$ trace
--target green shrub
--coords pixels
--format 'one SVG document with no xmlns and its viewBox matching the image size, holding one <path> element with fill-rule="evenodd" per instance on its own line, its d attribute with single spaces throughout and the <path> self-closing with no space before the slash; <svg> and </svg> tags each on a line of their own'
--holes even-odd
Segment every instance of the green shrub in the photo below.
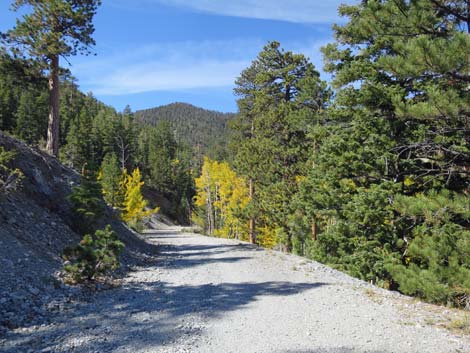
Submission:
<svg viewBox="0 0 470 353">
<path fill-rule="evenodd" d="M 105 229 L 96 231 L 93 235 L 88 234 L 84 236 L 81 242 L 77 245 L 73 247 L 69 247 L 64 250 L 63 258 L 66 262 L 64 268 L 66 280 L 73 283 L 78 283 L 89 282 L 100 278 L 104 278 L 120 266 L 119 259 L 119 255 L 125 246 L 118 238 L 116 233 L 111 228 L 108 224 Z"/>
<path fill-rule="evenodd" d="M 21 171 L 17 169 L 11 169 L 6 165 L 15 157 L 15 153 L 11 151 L 7 151 L 2 147 L 0 147 L 0 196 L 7 193 L 9 191 L 14 190 L 17 186 L 21 179 L 22 175 Z"/>
</svg>

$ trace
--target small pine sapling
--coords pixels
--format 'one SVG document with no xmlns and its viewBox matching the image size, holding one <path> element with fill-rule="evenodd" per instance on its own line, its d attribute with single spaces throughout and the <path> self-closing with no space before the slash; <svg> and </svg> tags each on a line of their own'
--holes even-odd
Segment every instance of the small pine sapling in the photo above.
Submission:
<svg viewBox="0 0 470 353">
<path fill-rule="evenodd" d="M 104 229 L 98 230 L 93 234 L 86 234 L 78 245 L 66 248 L 63 253 L 63 259 L 66 261 L 64 266 L 65 278 L 69 283 L 79 283 L 90 282 L 99 279 L 105 278 L 110 275 L 111 271 L 115 270 L 120 266 L 119 259 L 119 254 L 123 251 L 124 245 L 118 238 L 116 233 L 111 228 L 109 224 Z"/>
</svg>

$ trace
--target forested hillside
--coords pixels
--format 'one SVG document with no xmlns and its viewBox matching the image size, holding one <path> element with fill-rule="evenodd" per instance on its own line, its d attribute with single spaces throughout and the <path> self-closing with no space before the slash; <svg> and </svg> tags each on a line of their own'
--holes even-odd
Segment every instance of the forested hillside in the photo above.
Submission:
<svg viewBox="0 0 470 353">
<path fill-rule="evenodd" d="M 169 122 L 175 136 L 177 142 L 191 147 L 195 156 L 201 161 L 203 154 L 218 160 L 227 158 L 227 144 L 229 133 L 228 122 L 233 119 L 235 114 L 212 111 L 196 107 L 192 105 L 184 103 L 172 103 L 172 104 L 144 110 L 136 111 L 135 115 L 136 121 L 145 124 L 152 126 L 156 126 L 160 121 L 165 121 Z"/>
<path fill-rule="evenodd" d="M 96 198 L 87 203 L 87 217 L 77 209 L 76 196 L 84 189 L 79 187 L 81 180 L 80 174 L 70 168 L 65 167 L 56 159 L 0 132 L 0 299 L 0 338 L 7 329 L 44 323 L 44 316 L 48 313 L 52 299 L 57 304 L 70 299 L 77 291 L 63 283 L 59 274 L 64 272 L 64 249 L 75 246 L 82 240 L 81 245 L 86 245 L 81 238 L 82 231 L 91 232 L 90 228 L 103 228 L 109 223 L 113 234 L 118 235 L 120 240 L 126 246 L 119 258 L 124 264 L 140 264 L 140 257 L 148 255 L 150 250 L 144 240 L 124 226 L 116 216 L 115 210 L 108 208 Z M 102 256 L 109 256 L 108 248 L 99 249 L 96 257 L 101 263 L 98 272 L 109 269 L 107 265 L 109 259 Z M 87 252 L 87 259 L 93 258 L 95 254 Z M 111 245 L 112 237 L 105 240 Z M 93 213 L 99 210 L 99 215 Z M 0 344 L 3 352 L 2 340 Z"/>
<path fill-rule="evenodd" d="M 325 69 L 333 78 L 327 83 L 306 55 L 284 50 L 280 42 L 269 41 L 235 81 L 238 109 L 237 115 L 214 112 L 179 103 L 133 113 L 128 106 L 122 113 L 98 101 L 93 95 L 81 93 L 70 71 L 58 65 L 59 58 L 77 54 L 81 44 L 87 50 L 93 44 L 91 18 L 100 2 L 85 0 L 83 11 L 77 11 L 70 2 L 56 0 L 48 7 L 39 2 L 17 1 L 19 7 L 28 2 L 37 13 L 26 22 L 1 36 L 4 45 L 0 50 L 0 128 L 7 133 L 43 149 L 82 174 L 82 185 L 70 196 L 75 203 L 80 224 L 88 227 L 104 202 L 115 209 L 120 218 L 138 231 L 142 227 L 142 219 L 151 212 L 141 190 L 147 188 L 150 198 L 162 197 L 169 203 L 164 208 L 169 215 L 185 223 L 194 222 L 210 235 L 238 239 L 317 260 L 369 282 L 435 303 L 464 307 L 470 306 L 470 13 L 469 0 L 363 1 L 354 6 L 340 6 L 343 24 L 333 26 L 335 40 L 322 49 Z M 53 31 L 56 18 L 71 18 L 62 25 L 72 27 L 70 31 Z M 5 172 L 9 153 L 0 149 L 0 168 Z M 36 37 L 46 38 L 45 45 L 38 45 Z"/>
<path fill-rule="evenodd" d="M 59 158 L 64 164 L 84 173 L 100 175 L 105 193 L 117 194 L 122 187 L 120 180 L 137 168 L 150 191 L 155 192 L 165 200 L 164 211 L 181 222 L 188 222 L 193 189 L 190 173 L 192 158 L 191 150 L 185 145 L 178 144 L 173 130 L 163 122 L 156 127 L 149 128 L 135 122 L 134 114 L 128 106 L 123 112 L 117 112 L 114 108 L 107 106 L 98 100 L 91 94 L 83 94 L 68 70 L 64 69 L 59 77 L 61 87 L 59 143 L 60 150 Z M 1 129 L 34 146 L 45 149 L 48 125 L 47 121 L 48 103 L 47 80 L 32 60 L 19 60 L 2 50 L 0 58 L 0 119 Z M 121 207 L 120 201 L 116 202 L 114 197 L 104 197 L 114 207 Z"/>
</svg>

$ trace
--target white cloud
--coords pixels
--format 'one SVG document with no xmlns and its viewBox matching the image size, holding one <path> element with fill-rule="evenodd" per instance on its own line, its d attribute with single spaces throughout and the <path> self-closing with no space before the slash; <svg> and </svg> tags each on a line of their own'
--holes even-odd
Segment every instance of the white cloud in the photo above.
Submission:
<svg viewBox="0 0 470 353">
<path fill-rule="evenodd" d="M 358 2 L 358 0 L 232 0 L 228 1 L 216 0 L 139 0 L 148 3 L 155 1 L 165 5 L 174 6 L 209 13 L 220 15 L 260 19 L 276 20 L 300 23 L 331 23 L 339 20 L 338 12 L 337 10 L 340 4 L 345 3 L 353 4 Z"/>
<path fill-rule="evenodd" d="M 235 78 L 247 64 L 246 62 L 238 61 L 219 62 L 215 61 L 198 61 L 179 67 L 175 65 L 162 64 L 154 62 L 136 64 L 135 66 L 127 67 L 118 70 L 95 81 L 90 82 L 95 93 L 101 95 L 117 95 L 139 93 L 153 91 L 174 91 L 198 88 L 226 87 L 232 85 Z"/>
<path fill-rule="evenodd" d="M 260 41 L 233 40 L 231 41 L 218 41 L 184 42 L 148 45 L 114 53 L 102 54 L 95 58 L 89 57 L 81 63 L 74 63 L 72 70 L 80 80 L 80 85 L 86 90 L 99 95 L 120 95 L 156 91 L 174 91 L 198 88 L 229 87 L 233 85 L 235 79 L 245 67 L 249 66 L 251 58 L 264 44 Z"/>
<path fill-rule="evenodd" d="M 149 45 L 100 56 L 95 58 L 89 57 L 81 63 L 77 63 L 73 66 L 72 70 L 79 79 L 83 89 L 93 92 L 98 95 L 122 95 L 156 91 L 181 91 L 195 89 L 233 87 L 235 80 L 245 68 L 249 66 L 265 43 L 261 40 L 236 39 L 228 41 L 218 41 L 184 42 Z M 319 49 L 326 41 L 311 40 L 297 43 L 292 42 L 285 46 L 287 50 L 303 53 L 311 58 L 317 69 L 321 69 L 321 59 Z"/>
</svg>

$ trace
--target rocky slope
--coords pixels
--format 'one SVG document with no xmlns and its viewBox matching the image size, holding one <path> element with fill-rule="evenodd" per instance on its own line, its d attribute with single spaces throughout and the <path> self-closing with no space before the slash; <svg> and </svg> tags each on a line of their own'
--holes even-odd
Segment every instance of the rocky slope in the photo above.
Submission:
<svg viewBox="0 0 470 353">
<path fill-rule="evenodd" d="M 67 197 L 72 187 L 80 183 L 80 176 L 74 171 L 61 165 L 57 160 L 14 139 L 5 135 L 0 132 L 0 145 L 9 151 L 15 151 L 15 157 L 11 162 L 10 167 L 20 169 L 24 176 L 17 191 L 6 195 L 0 195 L 0 336 L 10 329 L 46 322 L 49 312 L 59 309 L 65 303 L 85 294 L 82 290 L 64 285 L 59 281 L 57 276 L 62 264 L 60 256 L 65 246 L 75 244 L 82 238 L 71 229 L 73 214 Z M 113 218 L 113 213 L 109 209 L 102 222 L 111 224 L 128 247 L 123 255 L 124 269 L 142 258 L 143 254 L 151 250 L 138 236 Z"/>
</svg>

